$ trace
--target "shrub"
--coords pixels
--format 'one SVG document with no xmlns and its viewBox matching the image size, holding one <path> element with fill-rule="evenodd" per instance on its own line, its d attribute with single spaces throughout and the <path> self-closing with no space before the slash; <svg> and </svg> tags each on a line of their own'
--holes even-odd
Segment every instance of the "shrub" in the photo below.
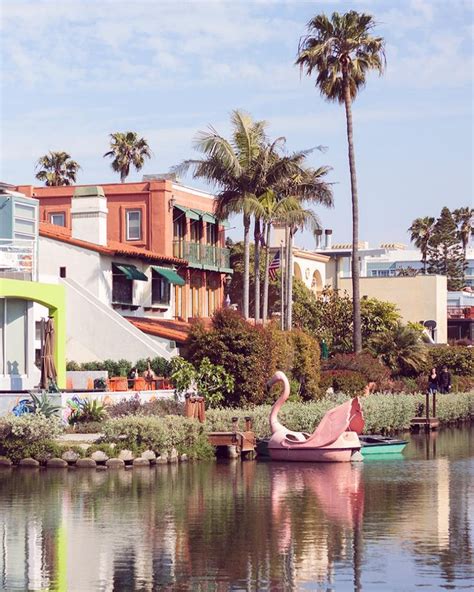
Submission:
<svg viewBox="0 0 474 592">
<path fill-rule="evenodd" d="M 143 373 L 148 367 L 148 359 L 139 359 L 134 364 L 130 361 L 123 359 L 117 361 L 109 359 L 102 361 L 96 361 L 80 363 L 73 361 L 68 361 L 65 368 L 69 371 L 108 371 L 109 377 L 116 376 L 127 376 L 132 367 L 136 367 L 139 373 Z M 159 356 L 149 360 L 151 367 L 157 376 L 169 377 L 169 361 Z"/>
<path fill-rule="evenodd" d="M 81 423 L 76 423 L 65 428 L 67 433 L 80 433 L 82 434 L 101 433 L 103 428 L 103 422 L 79 422 Z"/>
<path fill-rule="evenodd" d="M 190 361 L 194 364 L 199 364 L 204 357 L 208 357 L 211 362 L 222 366 L 236 380 L 233 392 L 226 398 L 225 403 L 229 405 L 256 403 L 262 402 L 265 397 L 265 384 L 267 379 L 264 360 L 267 355 L 263 329 L 249 324 L 236 312 L 229 309 L 223 309 L 216 312 L 212 320 L 212 328 L 208 331 L 200 324 L 194 325 L 190 334 L 188 356 Z"/>
<path fill-rule="evenodd" d="M 320 348 L 316 339 L 300 330 L 292 330 L 289 335 L 292 347 L 292 361 L 291 376 L 293 380 L 299 382 L 299 394 L 303 400 L 307 400 L 316 399 L 319 395 L 320 367 Z"/>
<path fill-rule="evenodd" d="M 427 372 L 433 367 L 440 368 L 445 364 L 448 368 L 452 375 L 466 376 L 474 376 L 474 348 L 459 346 L 433 346 L 428 349 L 428 360 L 425 368 Z"/>
<path fill-rule="evenodd" d="M 168 416 L 163 418 L 152 417 L 129 416 L 122 418 L 111 419 L 104 424 L 104 441 L 111 443 L 119 443 L 124 446 L 136 450 L 141 450 L 149 448 L 157 453 L 164 455 L 174 447 L 180 453 L 186 453 L 191 458 L 199 458 L 208 457 L 210 451 L 204 426 L 195 420 L 174 416 Z"/>
<path fill-rule="evenodd" d="M 469 392 L 474 390 L 474 376 L 452 376 L 452 390 L 456 392 L 462 392 L 460 393 Z"/>
<path fill-rule="evenodd" d="M 361 373 L 350 370 L 327 370 L 322 373 L 323 378 L 321 382 L 322 388 L 324 393 L 329 387 L 332 387 L 335 393 L 344 393 L 352 397 L 363 395 L 367 382 Z"/>
<path fill-rule="evenodd" d="M 21 458 L 32 457 L 40 461 L 46 460 L 47 458 L 58 455 L 60 451 L 59 445 L 52 440 L 64 430 L 60 418 L 53 416 L 47 417 L 41 414 L 26 414 L 19 417 L 11 416 L 6 416 L 0 420 L 0 432 L 2 436 L 0 443 L 0 454 L 7 457 L 14 462 L 18 462 Z"/>
<path fill-rule="evenodd" d="M 335 370 L 349 370 L 358 372 L 364 376 L 366 382 L 375 382 L 381 384 L 390 377 L 390 371 L 374 356 L 367 352 L 359 354 L 336 354 L 328 359 L 324 364 L 324 369 Z"/>
</svg>

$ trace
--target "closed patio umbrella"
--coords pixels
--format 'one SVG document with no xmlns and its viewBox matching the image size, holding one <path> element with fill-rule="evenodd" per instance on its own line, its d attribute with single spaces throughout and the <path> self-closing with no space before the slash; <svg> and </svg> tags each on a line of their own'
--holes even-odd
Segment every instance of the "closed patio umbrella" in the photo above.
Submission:
<svg viewBox="0 0 474 592">
<path fill-rule="evenodd" d="M 41 378 L 40 387 L 48 390 L 51 382 L 56 387 L 57 375 L 54 359 L 54 323 L 51 317 L 44 323 L 44 337 L 41 360 Z"/>
</svg>

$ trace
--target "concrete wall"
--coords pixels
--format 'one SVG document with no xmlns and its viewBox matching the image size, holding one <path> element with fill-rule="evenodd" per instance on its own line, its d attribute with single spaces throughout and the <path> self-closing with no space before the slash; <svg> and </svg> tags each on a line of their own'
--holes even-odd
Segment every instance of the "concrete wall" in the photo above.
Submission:
<svg viewBox="0 0 474 592">
<path fill-rule="evenodd" d="M 447 343 L 447 281 L 445 276 L 416 276 L 414 277 L 362 278 L 360 278 L 360 295 L 375 298 L 394 303 L 397 307 L 404 321 L 419 322 L 429 320 L 435 320 L 437 324 L 435 339 L 436 343 Z M 338 278 L 339 289 L 345 290 L 352 296 L 352 278 Z"/>
</svg>

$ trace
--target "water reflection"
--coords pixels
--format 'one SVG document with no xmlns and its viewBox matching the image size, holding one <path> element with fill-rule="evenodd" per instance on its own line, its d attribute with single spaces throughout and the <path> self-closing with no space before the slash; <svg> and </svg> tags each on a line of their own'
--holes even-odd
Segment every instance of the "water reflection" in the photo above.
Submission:
<svg viewBox="0 0 474 592">
<path fill-rule="evenodd" d="M 203 590 L 362 590 L 413 589 L 422 584 L 430 588 L 468 586 L 473 574 L 472 432 L 467 429 L 441 432 L 436 438 L 417 437 L 408 446 L 406 458 L 351 464 L 318 465 L 250 462 L 210 463 L 116 472 L 0 470 L 0 586 L 1 590 L 108 591 Z"/>
</svg>

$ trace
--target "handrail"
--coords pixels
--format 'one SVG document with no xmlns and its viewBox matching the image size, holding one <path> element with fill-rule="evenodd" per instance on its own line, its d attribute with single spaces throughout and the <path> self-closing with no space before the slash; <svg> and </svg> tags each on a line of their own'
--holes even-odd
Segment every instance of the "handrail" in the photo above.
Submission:
<svg viewBox="0 0 474 592">
<path fill-rule="evenodd" d="M 215 245 L 203 243 L 178 240 L 173 240 L 173 255 L 187 260 L 192 267 L 193 264 L 204 265 L 217 268 L 230 268 L 230 249 L 221 247 Z"/>
</svg>

